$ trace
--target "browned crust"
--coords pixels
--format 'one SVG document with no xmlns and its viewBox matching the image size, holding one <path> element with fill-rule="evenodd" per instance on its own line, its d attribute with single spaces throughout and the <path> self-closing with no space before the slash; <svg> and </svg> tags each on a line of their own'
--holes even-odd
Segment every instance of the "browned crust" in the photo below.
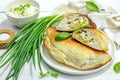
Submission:
<svg viewBox="0 0 120 80">
<path fill-rule="evenodd" d="M 0 47 L 1 49 L 6 48 L 6 44 L 11 41 L 15 34 L 13 31 L 9 30 L 0 30 L 0 34 L 5 33 L 9 34 L 10 35 L 9 39 L 5 40 L 0 40 Z"/>
<path fill-rule="evenodd" d="M 59 62 L 67 65 L 80 70 L 90 70 L 98 68 L 106 64 L 110 61 L 111 61 L 111 58 L 107 52 L 101 51 L 96 50 L 83 45 L 78 42 L 71 37 L 71 38 L 61 41 L 57 41 L 57 42 L 63 43 L 67 45 L 68 44 L 72 44 L 70 45 L 77 44 L 75 45 L 81 48 L 84 48 L 85 49 L 94 51 L 95 53 L 99 55 L 100 54 L 101 55 L 105 54 L 104 55 L 108 57 L 105 61 L 102 61 L 102 62 L 88 68 L 78 68 L 77 66 L 69 64 L 64 60 L 61 61 L 57 60 L 53 57 L 55 60 Z M 50 54 L 53 56 L 51 52 L 51 42 L 53 42 L 49 40 L 52 38 L 53 40 L 55 36 L 55 34 L 60 33 L 54 28 L 50 28 L 46 29 L 48 30 L 53 33 L 53 34 L 49 36 L 45 36 L 44 40 L 44 44 Z M 59 55 L 61 54 L 57 53 L 55 53 Z"/>
</svg>

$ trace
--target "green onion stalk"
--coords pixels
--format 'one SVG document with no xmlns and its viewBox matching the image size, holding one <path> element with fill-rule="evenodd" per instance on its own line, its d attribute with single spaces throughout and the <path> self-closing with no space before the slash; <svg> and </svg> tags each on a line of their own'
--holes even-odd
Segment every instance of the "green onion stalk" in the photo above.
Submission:
<svg viewBox="0 0 120 80">
<path fill-rule="evenodd" d="M 0 68 L 1 68 L 9 64 L 11 64 L 10 70 L 8 74 L 7 75 L 5 80 L 10 80 L 12 77 L 12 80 L 18 80 L 19 75 L 22 69 L 25 64 L 25 63 L 29 63 L 30 60 L 32 60 L 34 67 L 36 67 L 36 63 L 35 56 L 37 56 L 37 61 L 39 66 L 40 74 L 45 76 L 45 75 L 42 70 L 41 67 L 41 53 L 40 49 L 43 39 L 45 30 L 54 23 L 63 19 L 63 15 L 51 15 L 53 16 L 48 16 L 40 18 L 28 24 L 18 32 L 14 38 L 7 44 L 7 49 L 0 57 Z M 50 73 L 49 70 L 48 73 Z M 37 49 L 37 54 L 36 52 Z"/>
</svg>

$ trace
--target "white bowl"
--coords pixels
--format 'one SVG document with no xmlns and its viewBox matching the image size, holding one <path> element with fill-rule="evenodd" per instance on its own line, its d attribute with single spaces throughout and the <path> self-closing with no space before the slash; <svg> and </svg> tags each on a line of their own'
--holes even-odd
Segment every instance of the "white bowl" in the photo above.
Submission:
<svg viewBox="0 0 120 80">
<path fill-rule="evenodd" d="M 36 19 L 37 19 L 37 18 L 39 15 L 39 5 L 36 1 L 32 0 L 17 0 L 10 2 L 5 8 L 5 12 L 9 21 L 14 25 L 20 28 L 24 27 L 26 24 Z M 27 4 L 27 3 L 38 8 L 38 11 L 34 14 L 30 16 L 17 18 L 17 17 L 10 16 L 8 13 L 10 10 L 10 8 L 14 7 L 21 4 Z"/>
</svg>

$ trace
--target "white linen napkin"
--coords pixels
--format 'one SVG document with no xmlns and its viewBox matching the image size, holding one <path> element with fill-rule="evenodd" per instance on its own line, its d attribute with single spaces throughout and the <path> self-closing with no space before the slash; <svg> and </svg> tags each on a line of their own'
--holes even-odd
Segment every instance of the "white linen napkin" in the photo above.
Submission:
<svg viewBox="0 0 120 80">
<path fill-rule="evenodd" d="M 88 16 L 97 26 L 97 28 L 102 29 L 109 27 L 108 26 L 106 19 L 109 15 L 110 17 L 110 14 L 107 14 L 106 12 L 106 14 L 94 12 L 92 12 L 88 14 Z"/>
<path fill-rule="evenodd" d="M 108 36 L 115 42 L 116 46 L 117 49 L 120 45 L 120 29 L 113 29 L 107 28 L 105 29 L 104 30 L 104 31 L 107 35 Z"/>
</svg>

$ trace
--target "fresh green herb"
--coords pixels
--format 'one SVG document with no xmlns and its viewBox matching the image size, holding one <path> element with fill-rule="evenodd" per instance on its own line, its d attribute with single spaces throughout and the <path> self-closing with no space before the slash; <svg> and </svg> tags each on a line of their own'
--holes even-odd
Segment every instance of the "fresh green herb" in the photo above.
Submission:
<svg viewBox="0 0 120 80">
<path fill-rule="evenodd" d="M 61 32 L 57 34 L 56 33 L 55 40 L 64 40 L 72 36 L 71 35 L 71 34 L 67 32 Z"/>
<path fill-rule="evenodd" d="M 49 73 L 46 73 L 40 72 L 40 76 L 43 78 L 44 78 L 49 75 L 47 74 Z"/>
<path fill-rule="evenodd" d="M 94 12 L 98 12 L 99 11 L 99 7 L 93 2 L 89 1 L 86 1 L 86 7 L 92 11 Z"/>
<path fill-rule="evenodd" d="M 18 11 L 20 14 L 24 16 L 24 13 L 26 9 L 30 7 L 30 4 L 23 4 L 25 5 L 20 5 L 20 6 L 15 8 L 14 11 Z"/>
<path fill-rule="evenodd" d="M 118 73 L 120 72 L 120 62 L 119 62 L 115 64 L 114 66 L 114 70 L 117 74 Z"/>
<path fill-rule="evenodd" d="M 60 74 L 54 73 L 52 71 L 51 76 L 57 78 L 59 75 Z"/>
<path fill-rule="evenodd" d="M 0 56 L 0 68 L 1 68 L 7 65 L 7 64 L 11 64 L 11 67 L 9 73 L 8 72 L 6 79 L 4 80 L 18 80 L 19 75 L 22 69 L 25 64 L 26 63 L 30 63 L 28 62 L 32 59 L 34 66 L 34 67 L 36 66 L 35 61 L 36 63 L 35 57 L 36 55 L 38 59 L 37 60 L 40 72 L 40 74 L 42 77 L 46 77 L 46 76 L 45 72 L 44 74 L 41 68 L 41 54 L 40 47 L 42 43 L 45 30 L 51 25 L 54 23 L 63 19 L 63 16 L 61 15 L 53 15 L 51 16 L 43 17 L 32 22 L 26 25 L 23 29 L 19 31 L 16 35 L 7 46 L 7 50 Z M 36 52 L 37 49 L 37 54 Z"/>
<path fill-rule="evenodd" d="M 56 78 L 60 75 L 54 72 L 47 71 L 46 73 L 41 73 L 40 71 L 40 76 L 43 78 L 47 76 L 51 76 Z"/>
</svg>

